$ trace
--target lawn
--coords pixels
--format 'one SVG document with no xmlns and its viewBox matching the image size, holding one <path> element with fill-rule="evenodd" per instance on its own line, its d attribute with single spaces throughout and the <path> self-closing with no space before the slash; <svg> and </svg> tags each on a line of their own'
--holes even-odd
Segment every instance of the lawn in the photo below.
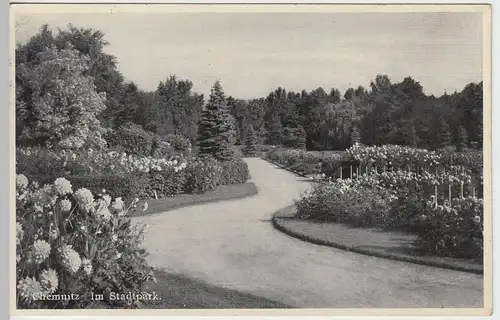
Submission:
<svg viewBox="0 0 500 320">
<path fill-rule="evenodd" d="M 147 286 L 146 292 L 150 293 L 155 292 L 162 300 L 150 301 L 141 307 L 145 309 L 230 309 L 243 308 L 247 309 L 258 308 L 288 308 L 290 307 L 278 302 L 228 289 L 207 284 L 201 281 L 190 279 L 180 275 L 167 273 L 161 270 L 155 270 L 155 275 L 157 279 L 157 283 L 149 282 Z"/>
<path fill-rule="evenodd" d="M 224 200 L 238 199 L 250 196 L 256 195 L 258 192 L 257 188 L 254 183 L 247 183 L 242 184 L 222 185 L 211 191 L 201 194 L 182 194 L 171 197 L 160 199 L 147 200 L 148 206 L 146 211 L 142 211 L 143 205 L 145 201 L 139 201 L 138 208 L 133 214 L 134 217 L 159 213 L 178 208 L 211 202 L 226 201 Z"/>
</svg>

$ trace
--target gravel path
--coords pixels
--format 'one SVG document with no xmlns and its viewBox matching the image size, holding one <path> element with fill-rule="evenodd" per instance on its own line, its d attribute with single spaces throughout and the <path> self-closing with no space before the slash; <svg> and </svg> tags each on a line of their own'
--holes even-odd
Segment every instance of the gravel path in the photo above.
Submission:
<svg viewBox="0 0 500 320">
<path fill-rule="evenodd" d="M 155 215 L 133 218 L 149 225 L 144 245 L 150 253 L 150 262 L 154 267 L 163 268 L 168 272 L 177 273 L 215 285 L 263 297 L 296 307 L 311 308 L 398 308 L 483 307 L 483 276 L 373 257 L 306 243 L 283 234 L 273 228 L 269 221 L 274 212 L 290 204 L 304 191 L 310 188 L 309 183 L 259 158 L 248 158 L 247 162 L 251 171 L 252 179 L 259 189 L 259 195 L 248 198 L 182 208 Z"/>
</svg>

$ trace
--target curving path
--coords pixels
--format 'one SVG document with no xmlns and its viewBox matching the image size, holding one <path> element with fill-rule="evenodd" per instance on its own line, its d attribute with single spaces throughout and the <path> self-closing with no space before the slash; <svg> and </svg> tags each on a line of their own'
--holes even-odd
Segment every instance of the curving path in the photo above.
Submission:
<svg viewBox="0 0 500 320">
<path fill-rule="evenodd" d="M 259 195 L 248 198 L 182 208 L 155 215 L 133 218 L 149 225 L 144 245 L 150 253 L 150 262 L 154 267 L 163 268 L 168 272 L 178 273 L 216 285 L 282 302 L 293 307 L 314 308 L 357 308 L 361 307 L 386 308 L 482 307 L 483 295 L 483 277 L 473 274 L 372 257 L 306 243 L 283 234 L 273 228 L 268 220 L 275 211 L 288 205 L 304 191 L 310 188 L 310 184 L 292 174 L 258 158 L 247 158 L 247 162 L 251 171 L 252 179 L 259 189 Z"/>
</svg>

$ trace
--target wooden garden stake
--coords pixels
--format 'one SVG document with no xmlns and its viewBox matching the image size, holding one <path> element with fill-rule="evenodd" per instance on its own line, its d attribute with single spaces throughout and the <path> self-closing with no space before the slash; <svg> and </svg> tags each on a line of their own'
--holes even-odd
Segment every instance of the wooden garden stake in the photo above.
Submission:
<svg viewBox="0 0 500 320">
<path fill-rule="evenodd" d="M 437 198 L 438 194 L 437 186 L 436 184 L 434 189 L 435 197 L 435 207 L 437 208 L 438 203 L 437 200 L 438 202 Z"/>
<path fill-rule="evenodd" d="M 449 184 L 449 189 L 448 187 L 449 194 L 449 198 L 448 196 L 449 200 L 449 205 L 451 205 L 452 195 L 451 184 Z"/>
<path fill-rule="evenodd" d="M 461 186 L 460 184 L 461 190 L 461 198 L 465 197 L 464 196 L 464 183 L 465 182 L 461 181 Z"/>
<path fill-rule="evenodd" d="M 340 179 L 344 178 L 342 176 L 342 165 L 340 165 Z"/>
<path fill-rule="evenodd" d="M 353 172 L 353 168 L 351 164 L 350 166 L 350 178 L 352 179 Z"/>
<path fill-rule="evenodd" d="M 475 197 L 475 188 L 473 185 L 472 190 L 472 196 Z"/>
<path fill-rule="evenodd" d="M 156 190 L 153 190 L 155 198 L 155 199 L 159 199 L 158 198 Z"/>
</svg>

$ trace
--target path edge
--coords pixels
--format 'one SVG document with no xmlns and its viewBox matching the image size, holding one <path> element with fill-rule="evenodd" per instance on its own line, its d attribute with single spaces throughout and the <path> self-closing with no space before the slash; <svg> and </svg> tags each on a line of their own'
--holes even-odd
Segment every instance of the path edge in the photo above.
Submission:
<svg viewBox="0 0 500 320">
<path fill-rule="evenodd" d="M 252 197 L 259 194 L 259 190 L 256 184 L 252 182 L 248 182 L 244 183 L 253 185 L 253 189 L 249 192 L 231 197 L 232 198 L 227 198 L 221 199 L 216 197 L 212 198 L 203 199 L 193 203 L 183 203 L 171 206 L 168 209 L 156 212 L 145 214 L 132 215 L 131 218 L 139 218 L 156 215 L 166 213 L 173 210 L 176 210 L 187 207 L 194 207 L 206 204 L 238 200 Z M 160 200 L 162 199 L 157 199 Z"/>
<path fill-rule="evenodd" d="M 274 213 L 270 221 L 275 229 L 291 237 L 313 244 L 335 248 L 350 252 L 371 256 L 393 260 L 440 268 L 471 273 L 485 276 L 484 275 L 484 268 L 479 268 L 459 266 L 441 262 L 425 261 L 410 257 L 378 252 L 366 249 L 350 246 L 339 243 L 313 237 L 292 230 L 281 224 L 279 220 L 284 219 L 276 216 L 277 213 L 282 211 L 291 206 L 286 207 L 281 209 Z"/>
</svg>

